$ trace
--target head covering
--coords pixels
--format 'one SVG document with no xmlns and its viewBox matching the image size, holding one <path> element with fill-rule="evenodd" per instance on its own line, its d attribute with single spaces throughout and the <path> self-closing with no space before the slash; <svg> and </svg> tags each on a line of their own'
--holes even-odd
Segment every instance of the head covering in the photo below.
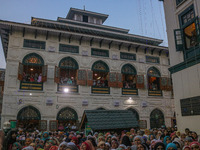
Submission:
<svg viewBox="0 0 200 150">
<path fill-rule="evenodd" d="M 136 145 L 132 145 L 134 146 L 131 146 L 131 150 L 137 150 L 137 146 Z"/>
<path fill-rule="evenodd" d="M 171 139 L 169 136 L 165 136 L 163 142 L 165 145 L 166 147 L 167 145 L 166 141 L 167 139 L 167 138 Z"/>
<path fill-rule="evenodd" d="M 191 145 L 188 146 L 192 147 L 194 145 L 198 145 L 200 148 L 200 143 L 196 141 L 193 142 L 189 144 Z"/>
<path fill-rule="evenodd" d="M 67 145 L 67 149 L 68 148 L 72 150 L 79 150 L 76 145 Z"/>
<path fill-rule="evenodd" d="M 19 142 L 16 142 L 12 144 L 14 145 L 18 148 L 15 150 L 21 150 L 22 148 L 21 144 Z"/>
<path fill-rule="evenodd" d="M 95 150 L 95 149 L 91 141 L 89 140 L 85 140 L 87 141 L 83 142 L 86 146 L 86 150 Z"/>
<path fill-rule="evenodd" d="M 44 132 L 42 135 L 42 140 L 44 140 L 44 141 L 48 139 L 50 139 L 49 134 L 48 132 Z M 47 137 L 44 137 L 45 134 L 47 134 Z"/>
<path fill-rule="evenodd" d="M 68 146 L 67 142 L 63 141 L 65 142 L 62 142 L 59 146 L 58 150 L 59 150 L 61 145 L 65 145 Z"/>
<path fill-rule="evenodd" d="M 49 150 L 58 150 L 58 146 L 52 145 L 54 146 L 51 146 Z"/>
<path fill-rule="evenodd" d="M 156 150 L 158 148 L 156 147 L 162 146 L 165 150 L 165 146 L 163 142 L 157 142 L 154 147 L 153 150 Z"/>
<path fill-rule="evenodd" d="M 111 147 L 110 143 L 106 142 L 105 144 L 109 146 L 110 147 Z"/>
<path fill-rule="evenodd" d="M 134 137 L 133 141 L 135 141 L 136 138 L 139 138 L 141 142 L 141 144 L 145 142 L 144 141 L 142 137 L 138 135 Z"/>
<path fill-rule="evenodd" d="M 123 149 L 127 149 L 126 145 L 122 144 L 120 144 L 119 147 Z"/>
<path fill-rule="evenodd" d="M 73 136 L 72 139 L 73 140 L 75 141 L 75 145 L 79 144 L 78 143 L 78 138 L 75 136 Z"/>
<path fill-rule="evenodd" d="M 187 136 L 184 141 L 193 142 L 193 139 L 192 138 Z"/>
<path fill-rule="evenodd" d="M 176 150 L 177 150 L 176 144 L 172 143 L 169 143 L 166 148 L 166 150 L 171 147 L 175 149 Z"/>
<path fill-rule="evenodd" d="M 104 141 L 100 141 L 98 144 L 98 148 L 101 144 L 105 144 L 105 142 Z"/>
<path fill-rule="evenodd" d="M 192 149 L 188 146 L 184 146 L 182 150 L 185 150 L 187 148 L 190 150 Z"/>
<path fill-rule="evenodd" d="M 174 144 L 178 143 L 180 148 L 182 149 L 184 145 L 184 143 L 182 143 L 182 142 L 179 138 L 175 138 L 173 142 L 171 143 L 176 143 Z"/>
<path fill-rule="evenodd" d="M 35 149 L 31 146 L 29 146 L 22 149 L 23 150 L 33 150 Z"/>
</svg>

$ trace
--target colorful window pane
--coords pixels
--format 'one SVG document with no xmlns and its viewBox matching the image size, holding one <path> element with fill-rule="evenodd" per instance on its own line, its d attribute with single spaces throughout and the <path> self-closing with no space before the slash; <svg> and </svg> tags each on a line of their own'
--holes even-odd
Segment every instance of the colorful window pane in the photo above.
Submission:
<svg viewBox="0 0 200 150">
<path fill-rule="evenodd" d="M 60 61 L 59 66 L 61 68 L 74 69 L 78 69 L 78 64 L 75 59 L 74 59 L 70 57 L 66 57 L 64 58 Z"/>
<path fill-rule="evenodd" d="M 58 114 L 57 116 L 57 120 L 77 120 L 78 118 L 78 116 L 75 110 L 71 109 L 73 108 L 66 107 L 66 108 L 61 109 Z"/>
<path fill-rule="evenodd" d="M 94 63 L 92 67 L 92 70 L 95 71 L 105 72 L 109 72 L 109 69 L 106 63 L 102 61 L 98 61 Z"/>
<path fill-rule="evenodd" d="M 23 62 L 24 65 L 42 65 L 40 66 L 44 65 L 44 61 L 43 61 L 42 57 L 35 53 L 32 53 L 24 57 Z"/>
</svg>

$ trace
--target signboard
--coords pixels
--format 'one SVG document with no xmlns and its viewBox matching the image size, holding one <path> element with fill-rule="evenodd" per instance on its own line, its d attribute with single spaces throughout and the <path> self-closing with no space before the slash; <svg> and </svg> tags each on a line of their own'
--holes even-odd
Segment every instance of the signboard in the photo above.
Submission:
<svg viewBox="0 0 200 150">
<path fill-rule="evenodd" d="M 146 57 L 146 62 L 151 63 L 158 63 L 159 64 L 160 63 L 159 58 L 160 57 L 147 56 Z"/>
<path fill-rule="evenodd" d="M 136 54 L 127 53 L 121 52 L 120 53 L 120 58 L 123 59 L 132 60 L 136 60 Z"/>
<path fill-rule="evenodd" d="M 109 57 L 109 51 L 108 50 L 96 49 L 92 49 L 91 54 L 92 55 L 96 56 Z"/>
<path fill-rule="evenodd" d="M 147 129 L 147 121 L 145 120 L 140 120 L 138 121 L 140 129 Z"/>
<path fill-rule="evenodd" d="M 10 121 L 10 125 L 11 129 L 15 129 L 17 125 L 17 121 Z"/>
<path fill-rule="evenodd" d="M 85 127 L 85 131 L 86 137 L 88 134 L 88 133 L 92 131 L 92 130 L 88 123 L 86 123 Z"/>
</svg>

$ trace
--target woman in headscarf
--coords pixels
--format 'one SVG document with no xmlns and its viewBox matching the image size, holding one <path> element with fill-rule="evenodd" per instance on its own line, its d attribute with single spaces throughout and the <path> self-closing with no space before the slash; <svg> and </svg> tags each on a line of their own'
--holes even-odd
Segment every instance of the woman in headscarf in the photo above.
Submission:
<svg viewBox="0 0 200 150">
<path fill-rule="evenodd" d="M 126 147 L 126 149 L 130 150 L 130 148 L 132 145 L 128 136 L 125 135 L 122 139 L 121 144 L 124 144 Z"/>
<path fill-rule="evenodd" d="M 89 139 L 95 148 L 96 149 L 97 148 L 97 144 L 95 138 L 93 137 L 88 137 L 88 141 Z M 79 148 L 80 150 L 80 145 Z"/>
<path fill-rule="evenodd" d="M 178 149 L 182 149 L 184 145 L 184 144 L 179 138 L 175 138 L 173 142 L 172 143 L 176 144 L 177 148 Z"/>
<path fill-rule="evenodd" d="M 148 150 L 148 147 L 144 144 L 141 144 L 137 145 L 137 150 Z"/>
<path fill-rule="evenodd" d="M 117 149 L 119 145 L 118 141 L 117 140 L 117 139 L 113 140 L 112 139 L 111 146 L 111 150 L 113 149 Z"/>
<path fill-rule="evenodd" d="M 137 135 L 138 136 L 135 136 L 133 140 L 134 144 L 134 145 L 131 146 L 131 150 L 137 150 L 137 146 L 140 144 L 143 144 L 144 142 L 143 138 L 141 136 Z"/>
<path fill-rule="evenodd" d="M 190 144 L 191 142 L 192 144 L 193 140 L 191 137 L 186 137 L 184 141 L 185 146 L 189 146 Z"/>
<path fill-rule="evenodd" d="M 78 150 L 78 149 L 76 145 L 68 145 L 65 150 Z"/>
<path fill-rule="evenodd" d="M 79 150 L 80 148 L 78 141 L 78 138 L 75 136 L 73 136 L 71 140 L 71 142 L 72 142 L 76 145 Z"/>
<path fill-rule="evenodd" d="M 135 136 L 134 139 L 134 145 L 136 145 L 144 143 L 144 141 L 142 137 L 140 136 Z"/>
<path fill-rule="evenodd" d="M 94 146 L 92 145 L 91 141 L 87 140 L 81 144 L 80 150 L 95 150 Z"/>
<path fill-rule="evenodd" d="M 170 143 L 166 146 L 166 150 L 177 150 L 176 144 L 172 143 Z"/>
<path fill-rule="evenodd" d="M 165 146 L 163 142 L 157 142 L 154 147 L 153 150 L 165 150 Z"/>
<path fill-rule="evenodd" d="M 14 144 L 13 142 L 12 150 L 21 150 L 22 148 L 21 144 L 19 142 L 15 142 Z"/>
<path fill-rule="evenodd" d="M 200 143 L 196 141 L 193 142 L 189 144 L 191 145 L 189 145 L 192 150 L 200 150 Z"/>
<path fill-rule="evenodd" d="M 48 132 L 44 132 L 42 135 L 42 140 L 44 140 L 45 141 L 50 139 L 49 133 Z"/>
<path fill-rule="evenodd" d="M 63 141 L 65 142 L 62 142 L 59 146 L 58 150 L 65 150 L 66 149 L 68 145 L 67 146 L 67 142 Z"/>
<path fill-rule="evenodd" d="M 165 136 L 164 139 L 163 143 L 165 144 L 166 147 L 170 142 L 171 144 L 171 138 L 169 136 Z"/>
<path fill-rule="evenodd" d="M 9 131 L 5 140 L 4 144 L 4 148 L 7 150 L 12 150 L 13 143 L 17 142 L 16 141 L 17 134 L 16 130 L 13 130 Z"/>
<path fill-rule="evenodd" d="M 193 141 L 198 141 L 198 136 L 196 132 L 192 131 L 192 135 Z"/>
<path fill-rule="evenodd" d="M 105 149 L 106 145 L 105 147 L 105 143 L 106 142 L 102 141 L 98 143 L 97 150 L 105 150 Z"/>
</svg>

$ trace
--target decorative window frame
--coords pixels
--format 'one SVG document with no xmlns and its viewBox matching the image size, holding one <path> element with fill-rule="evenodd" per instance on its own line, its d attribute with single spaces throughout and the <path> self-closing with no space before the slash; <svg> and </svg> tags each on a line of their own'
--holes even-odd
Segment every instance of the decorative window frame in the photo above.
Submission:
<svg viewBox="0 0 200 150">
<path fill-rule="evenodd" d="M 28 39 L 24 39 L 23 47 L 25 48 L 29 48 L 38 49 L 45 50 L 46 48 L 46 42 L 44 41 L 32 40 Z M 35 44 L 41 44 L 40 47 L 30 47 L 28 43 L 25 42 L 31 42 L 29 43 L 33 42 L 34 43 L 35 41 Z"/>
</svg>

